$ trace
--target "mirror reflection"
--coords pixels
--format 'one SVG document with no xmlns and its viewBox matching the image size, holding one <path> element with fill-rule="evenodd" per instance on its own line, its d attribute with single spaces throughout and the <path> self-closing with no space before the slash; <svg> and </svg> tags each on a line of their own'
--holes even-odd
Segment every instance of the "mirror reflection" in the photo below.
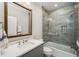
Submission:
<svg viewBox="0 0 79 59">
<path fill-rule="evenodd" d="M 6 3 L 7 7 L 6 5 L 7 9 L 6 11 L 7 15 L 6 13 L 7 17 L 7 23 L 6 24 L 7 28 L 6 29 L 8 37 L 14 37 L 17 36 L 15 37 L 20 36 L 31 35 L 32 31 L 31 32 L 32 29 L 31 22 L 32 24 L 31 20 L 32 22 L 31 14 L 31 10 L 26 8 L 26 7 L 23 6 L 17 3 L 13 2 L 8 2 L 10 3 Z"/>
</svg>

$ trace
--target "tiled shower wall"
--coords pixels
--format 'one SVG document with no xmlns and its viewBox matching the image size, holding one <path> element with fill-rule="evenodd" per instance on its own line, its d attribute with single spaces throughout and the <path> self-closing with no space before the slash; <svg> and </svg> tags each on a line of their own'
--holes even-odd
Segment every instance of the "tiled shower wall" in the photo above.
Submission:
<svg viewBox="0 0 79 59">
<path fill-rule="evenodd" d="M 78 23 L 77 18 L 78 18 L 77 15 L 77 10 L 78 9 L 74 8 L 74 6 L 69 6 L 67 7 L 61 8 L 53 12 L 48 15 L 47 13 L 47 16 L 44 12 L 43 16 L 44 14 L 43 19 L 43 35 L 44 41 L 51 41 L 57 43 L 66 45 L 70 46 L 75 47 L 76 43 L 75 45 L 78 35 L 78 29 L 77 31 L 78 26 L 76 25 L 78 25 L 77 21 Z M 48 20 L 50 18 L 53 20 Z"/>
</svg>

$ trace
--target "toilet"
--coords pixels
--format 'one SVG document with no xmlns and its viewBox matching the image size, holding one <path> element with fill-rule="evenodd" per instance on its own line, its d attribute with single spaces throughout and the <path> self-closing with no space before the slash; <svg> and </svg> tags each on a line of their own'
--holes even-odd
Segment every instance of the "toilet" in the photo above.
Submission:
<svg viewBox="0 0 79 59">
<path fill-rule="evenodd" d="M 77 53 L 78 58 L 79 56 L 79 37 L 78 40 L 77 39 L 76 44 L 78 48 Z"/>
<path fill-rule="evenodd" d="M 54 56 L 52 54 L 52 49 L 48 47 L 43 47 L 43 51 L 45 56 L 48 57 Z"/>
</svg>

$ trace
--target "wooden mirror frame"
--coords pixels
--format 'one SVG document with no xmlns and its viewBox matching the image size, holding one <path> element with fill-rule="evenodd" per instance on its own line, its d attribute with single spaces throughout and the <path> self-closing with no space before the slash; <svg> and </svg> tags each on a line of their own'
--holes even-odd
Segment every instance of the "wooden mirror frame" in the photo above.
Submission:
<svg viewBox="0 0 79 59">
<path fill-rule="evenodd" d="M 7 32 L 7 37 L 10 38 L 18 37 L 25 36 L 32 35 L 32 10 L 25 7 L 15 2 L 11 2 L 13 3 L 29 11 L 30 11 L 29 17 L 30 15 L 29 22 L 29 27 L 28 25 L 29 29 L 28 27 L 29 31 L 29 34 L 25 34 L 17 35 L 19 34 L 12 36 L 8 36 L 8 2 L 4 2 L 4 27 L 6 34 Z"/>
</svg>

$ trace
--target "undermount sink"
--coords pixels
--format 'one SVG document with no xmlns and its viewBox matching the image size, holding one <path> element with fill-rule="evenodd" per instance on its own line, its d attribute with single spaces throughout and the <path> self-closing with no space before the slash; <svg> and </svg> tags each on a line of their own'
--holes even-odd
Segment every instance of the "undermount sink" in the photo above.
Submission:
<svg viewBox="0 0 79 59">
<path fill-rule="evenodd" d="M 26 46 L 27 45 L 29 47 L 34 46 L 36 43 L 30 40 L 26 40 L 28 41 L 24 41 L 24 44 L 23 41 L 20 41 L 20 44 L 17 44 L 17 46 L 21 48 Z M 18 43 L 19 43 L 19 42 L 18 42 Z"/>
<path fill-rule="evenodd" d="M 24 45 L 34 45 L 36 43 L 32 42 L 28 41 L 29 42 L 25 42 Z"/>
</svg>

